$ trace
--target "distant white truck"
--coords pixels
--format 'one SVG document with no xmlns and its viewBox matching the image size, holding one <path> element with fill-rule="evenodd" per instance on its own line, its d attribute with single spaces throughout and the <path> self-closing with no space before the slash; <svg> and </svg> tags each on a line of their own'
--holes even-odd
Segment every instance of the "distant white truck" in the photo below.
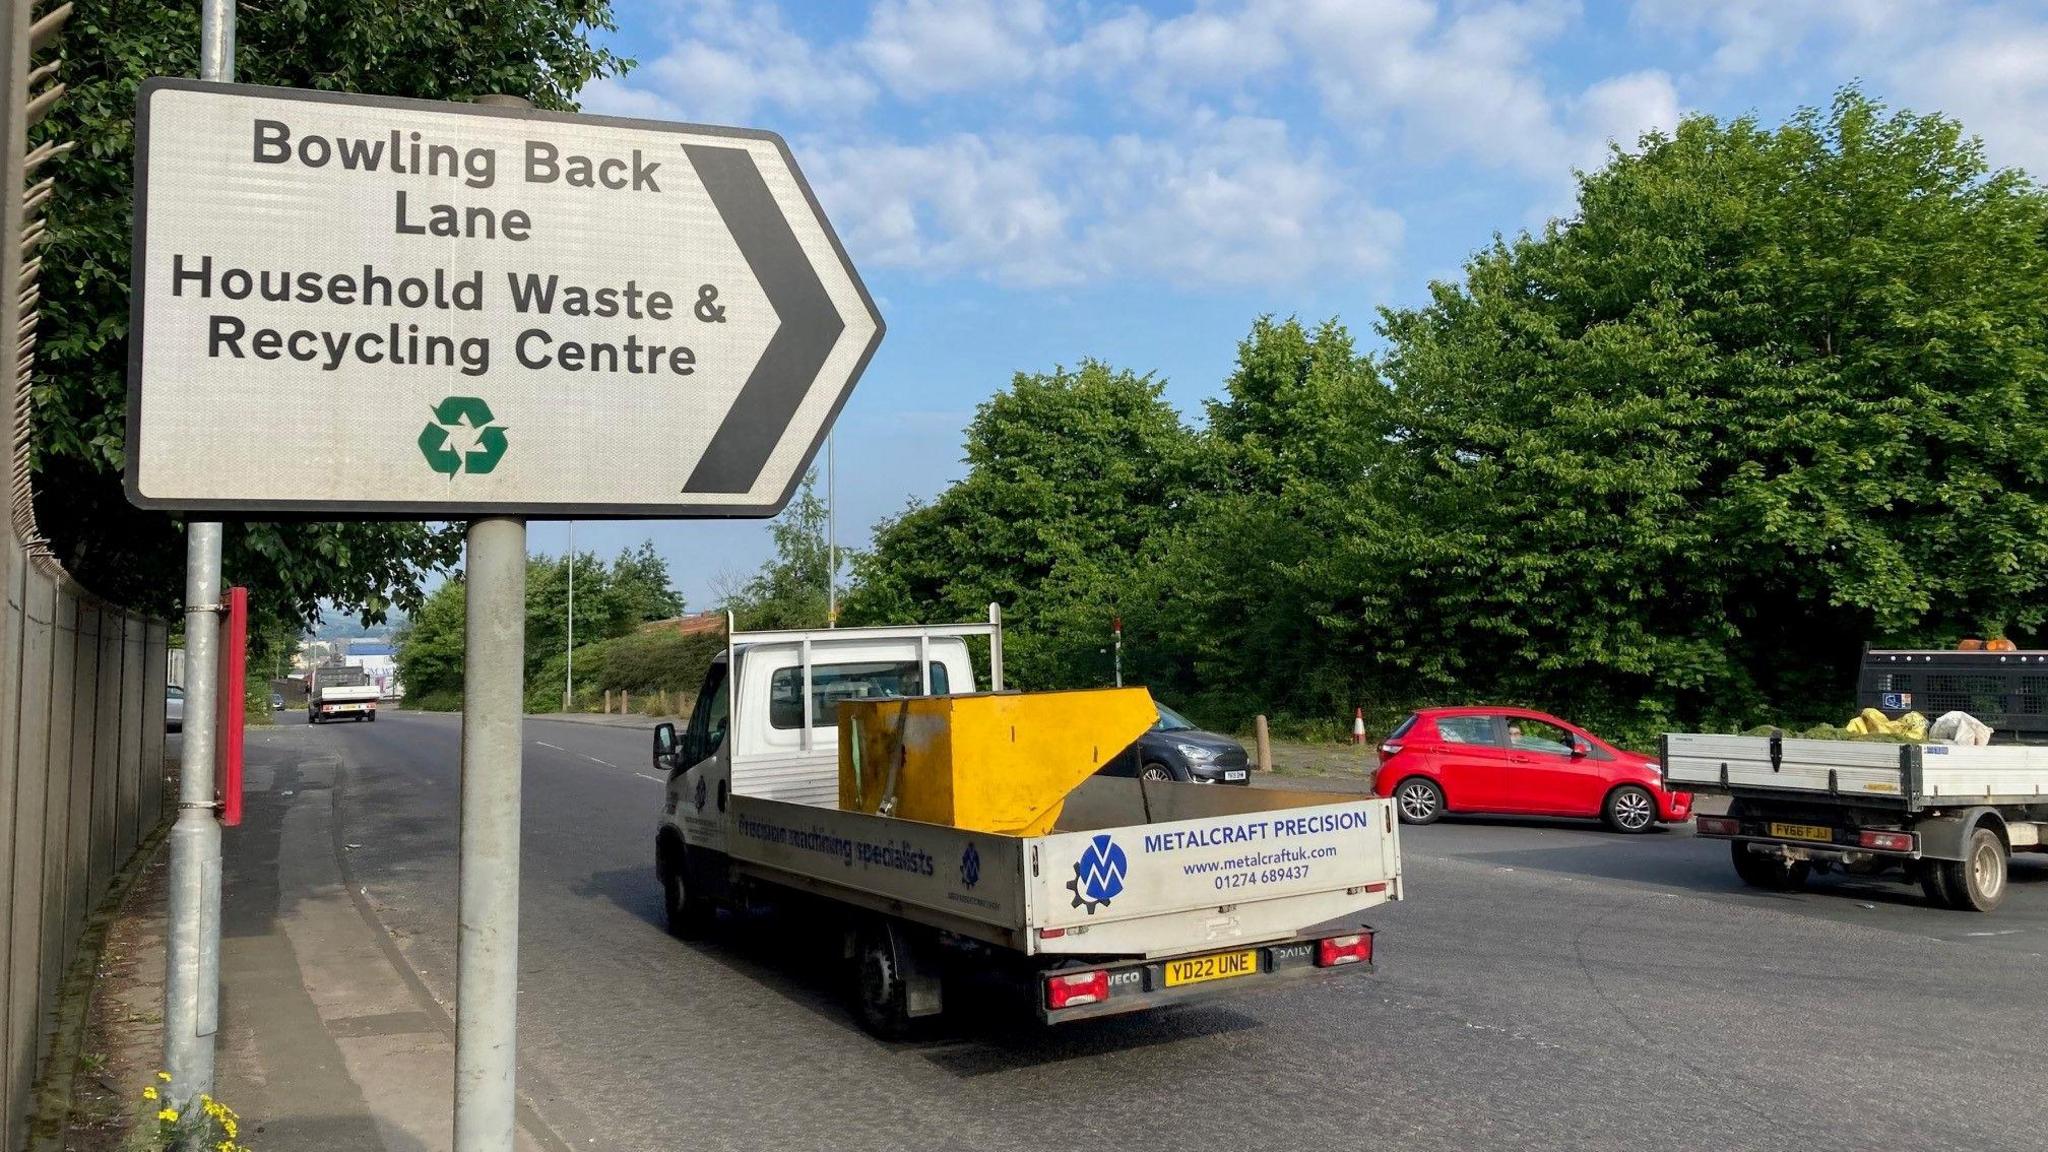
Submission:
<svg viewBox="0 0 2048 1152">
<path fill-rule="evenodd" d="M 313 668 L 309 675 L 308 690 L 308 723 L 315 724 L 334 719 L 375 720 L 380 691 L 361 667 L 323 663 Z"/>
<path fill-rule="evenodd" d="M 1816 867 L 1869 875 L 1897 868 L 1935 903 L 1960 910 L 1991 912 L 2005 899 L 2010 854 L 2048 849 L 2048 748 L 2020 746 L 1974 747 L 1673 733 L 1664 737 L 1661 758 L 1667 788 L 1731 797 L 1726 816 L 1697 815 L 1696 835 L 1730 841 L 1734 869 L 1747 884 L 1776 890 L 1798 889 Z"/>
<path fill-rule="evenodd" d="M 1002 690 L 1001 618 L 992 605 L 989 624 L 729 634 L 728 650 L 710 668 L 687 728 L 656 727 L 653 760 L 668 782 L 654 849 L 670 930 L 687 938 L 705 933 L 719 909 L 761 899 L 818 912 L 842 931 L 861 1022 L 877 1035 L 896 1036 L 943 1010 L 948 988 L 993 981 L 1025 993 L 1038 1020 L 1053 1023 L 1126 1012 L 1213 995 L 1372 969 L 1374 930 L 1352 918 L 1402 894 L 1397 822 L 1388 800 L 1095 776 L 1069 793 L 1055 830 L 1040 836 L 1009 836 L 840 809 L 838 805 L 837 699 L 975 692 L 969 637 L 987 638 L 993 690 Z"/>
</svg>

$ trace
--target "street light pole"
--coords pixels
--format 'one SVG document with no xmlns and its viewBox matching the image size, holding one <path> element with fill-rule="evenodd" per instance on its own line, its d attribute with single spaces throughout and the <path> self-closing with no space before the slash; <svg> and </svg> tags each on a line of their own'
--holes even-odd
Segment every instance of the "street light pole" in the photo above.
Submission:
<svg viewBox="0 0 2048 1152">
<path fill-rule="evenodd" d="M 837 614 L 836 586 L 837 574 L 836 537 L 836 435 L 828 435 L 827 459 L 828 489 L 827 501 L 828 525 L 828 627 L 836 628 Z"/>
<path fill-rule="evenodd" d="M 575 573 L 577 560 L 574 542 L 574 520 L 568 522 L 567 629 L 566 651 L 567 667 L 563 707 L 565 713 L 573 710 L 574 594 Z"/>
<path fill-rule="evenodd" d="M 216 739 L 218 651 L 223 525 L 216 521 L 188 521 L 185 603 L 185 709 L 177 815 L 169 837 L 170 873 L 166 928 L 164 1067 L 170 1077 L 166 1103 L 181 1109 L 213 1089 L 218 1008 L 221 827 L 217 818 L 214 776 Z M 201 13 L 200 79 L 230 83 L 234 78 L 236 8 L 233 0 L 202 0 Z"/>
</svg>

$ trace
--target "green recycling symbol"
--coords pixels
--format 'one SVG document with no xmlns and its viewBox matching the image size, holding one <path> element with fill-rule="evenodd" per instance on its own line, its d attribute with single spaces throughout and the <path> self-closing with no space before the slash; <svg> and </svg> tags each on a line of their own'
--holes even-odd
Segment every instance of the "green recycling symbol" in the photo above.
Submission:
<svg viewBox="0 0 2048 1152">
<path fill-rule="evenodd" d="M 505 453 L 508 444 L 504 427 L 494 423 L 495 418 L 486 402 L 477 397 L 449 396 L 431 409 L 435 420 L 424 426 L 416 442 L 432 470 L 453 478 L 457 473 L 487 474 L 493 471 Z M 458 448 L 458 436 L 464 446 Z"/>
</svg>

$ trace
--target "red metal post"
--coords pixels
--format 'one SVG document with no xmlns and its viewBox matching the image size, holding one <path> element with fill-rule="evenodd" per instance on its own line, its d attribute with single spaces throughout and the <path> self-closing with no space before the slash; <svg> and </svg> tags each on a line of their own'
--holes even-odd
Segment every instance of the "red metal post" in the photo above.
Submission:
<svg viewBox="0 0 2048 1152">
<path fill-rule="evenodd" d="M 223 590 L 227 611 L 222 615 L 218 678 L 219 720 L 216 735 L 216 778 L 218 782 L 222 825 L 235 828 L 242 820 L 248 589 L 238 586 Z"/>
</svg>

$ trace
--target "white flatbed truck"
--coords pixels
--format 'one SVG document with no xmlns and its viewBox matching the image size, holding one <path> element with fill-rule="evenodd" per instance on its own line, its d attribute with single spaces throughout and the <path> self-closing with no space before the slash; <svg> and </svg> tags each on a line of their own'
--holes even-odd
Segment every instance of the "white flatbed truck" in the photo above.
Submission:
<svg viewBox="0 0 2048 1152">
<path fill-rule="evenodd" d="M 1001 614 L 992 606 L 988 624 L 738 633 L 710 669 L 687 728 L 656 727 L 653 761 L 668 783 L 654 851 L 668 925 L 686 939 L 708 931 L 720 907 L 795 901 L 834 920 L 851 966 L 861 1022 L 877 1035 L 896 1036 L 943 1010 L 948 987 L 995 978 L 1028 994 L 1038 1020 L 1056 1023 L 1133 1011 L 1223 993 L 1372 969 L 1374 930 L 1352 918 L 1402 895 L 1397 823 L 1388 800 L 1331 798 L 1328 794 L 1093 777 L 1069 793 L 1054 831 L 1040 836 L 1001 835 L 838 808 L 837 699 L 974 692 L 969 637 L 987 639 L 992 690 L 1002 690 Z"/>
<path fill-rule="evenodd" d="M 363 669 L 355 666 L 326 664 L 312 669 L 309 688 L 307 723 L 314 724 L 343 718 L 375 722 L 380 693 L 378 686 L 371 682 Z"/>
<path fill-rule="evenodd" d="M 1870 876 L 1896 867 L 1935 903 L 1960 910 L 1992 911 L 2004 900 L 2011 853 L 2048 851 L 2048 748 L 2021 746 L 1986 747 L 1795 739 L 1772 736 L 1673 734 L 1663 737 L 1661 757 L 1666 787 L 1732 798 L 1726 816 L 1696 816 L 1696 836 L 1730 841 L 1734 868 L 1745 883 L 1769 889 L 1797 889 L 1817 866 Z"/>
</svg>

